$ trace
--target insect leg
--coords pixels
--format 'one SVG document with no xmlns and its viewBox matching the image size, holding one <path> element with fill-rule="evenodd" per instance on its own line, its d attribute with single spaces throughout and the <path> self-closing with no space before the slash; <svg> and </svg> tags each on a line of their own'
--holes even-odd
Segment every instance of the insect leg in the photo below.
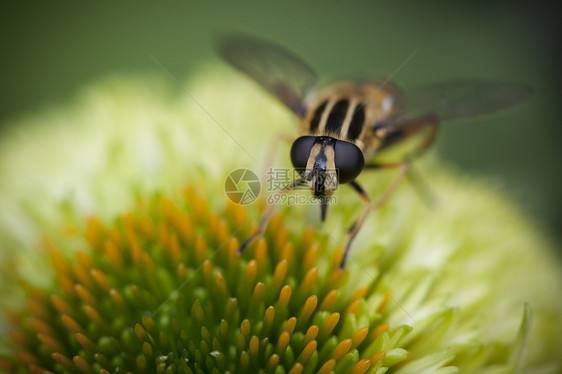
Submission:
<svg viewBox="0 0 562 374">
<path fill-rule="evenodd" d="M 405 169 L 406 176 L 410 181 L 415 190 L 423 201 L 426 203 L 429 208 L 435 207 L 437 199 L 429 186 L 420 174 L 416 172 L 412 164 L 412 159 L 407 161 L 383 163 L 372 163 L 365 165 L 365 169 L 375 170 L 376 169 L 390 169 L 399 167 Z M 402 179 L 402 175 L 398 175 L 398 180 Z M 380 205 L 382 205 L 383 201 Z"/>
<path fill-rule="evenodd" d="M 385 169 L 399 167 L 405 163 L 410 166 L 413 161 L 421 156 L 431 147 L 435 140 L 439 126 L 439 120 L 437 116 L 433 115 L 426 115 L 417 118 L 389 123 L 388 125 L 379 125 L 379 130 L 383 130 L 385 139 L 382 144 L 381 148 L 387 147 L 417 133 L 422 130 L 426 129 L 429 131 L 424 136 L 420 145 L 414 150 L 405 156 L 404 161 L 391 163 L 372 163 L 365 165 L 365 169 Z M 407 175 L 415 189 L 425 202 L 431 207 L 435 205 L 435 196 L 427 184 L 419 173 L 415 173 L 413 168 L 409 167 Z"/>
<path fill-rule="evenodd" d="M 369 170 L 384 169 L 389 169 L 393 168 L 402 167 L 407 163 L 407 171 L 406 176 L 410 181 L 415 190 L 423 201 L 430 207 L 434 207 L 437 200 L 435 196 L 430 187 L 421 174 L 416 171 L 412 164 L 412 160 L 400 162 L 380 163 L 372 163 L 365 165 L 365 169 Z"/>
<path fill-rule="evenodd" d="M 411 153 L 406 156 L 406 161 L 409 165 L 414 160 L 420 157 L 432 146 L 435 141 L 439 125 L 439 121 L 437 117 L 433 115 L 428 115 L 417 119 L 405 124 L 404 126 L 413 128 L 409 131 L 418 131 L 424 128 L 428 128 L 428 131 L 419 147 Z M 429 208 L 435 207 L 437 200 L 429 185 L 425 182 L 423 178 L 419 173 L 415 172 L 414 168 L 410 167 L 408 170 L 407 176 L 410 181 L 419 195 Z"/>
<path fill-rule="evenodd" d="M 424 138 L 419 148 L 418 148 L 411 153 L 406 156 L 406 160 L 411 161 L 421 156 L 432 146 L 435 141 L 437 133 L 439 126 L 439 121 L 433 116 L 428 117 L 422 117 L 421 119 L 415 120 L 413 125 L 418 128 L 416 132 L 424 128 L 429 128 L 428 132 Z"/>
<path fill-rule="evenodd" d="M 362 187 L 355 181 L 351 181 L 350 184 L 353 189 L 359 194 L 363 201 L 365 205 L 364 209 L 361 215 L 358 220 L 348 232 L 348 238 L 345 247 L 343 256 L 339 266 L 340 269 L 344 269 L 347 258 L 351 244 L 357 233 L 361 227 L 371 207 L 372 202 L 370 198 Z"/>
<path fill-rule="evenodd" d="M 400 167 L 400 172 L 396 177 L 380 199 L 373 204 L 367 194 L 357 182 L 353 181 L 349 183 L 357 193 L 358 192 L 365 203 L 365 209 L 360 217 L 351 227 L 348 231 L 349 237 L 345 248 L 344 255 L 340 264 L 340 268 L 343 268 L 346 260 L 351 242 L 354 238 L 362 225 L 368 213 L 369 209 L 377 210 L 379 208 L 390 198 L 407 172 L 409 165 L 407 162 L 399 162 L 401 163 L 376 164 L 381 168 L 389 168 Z"/>
<path fill-rule="evenodd" d="M 399 173 L 392 182 L 383 195 L 373 206 L 374 211 L 379 208 L 389 199 L 396 190 L 399 184 L 406 174 L 410 165 L 408 162 L 402 162 L 395 166 L 401 167 Z"/>
<path fill-rule="evenodd" d="M 272 215 L 275 204 L 268 204 L 264 211 L 258 227 L 258 230 L 254 233 L 239 247 L 238 252 L 241 255 L 247 246 L 248 247 L 255 239 L 263 234 Z M 295 189 L 295 187 L 302 185 L 305 182 L 302 180 L 296 180 L 276 193 L 280 196 L 283 195 Z"/>
</svg>

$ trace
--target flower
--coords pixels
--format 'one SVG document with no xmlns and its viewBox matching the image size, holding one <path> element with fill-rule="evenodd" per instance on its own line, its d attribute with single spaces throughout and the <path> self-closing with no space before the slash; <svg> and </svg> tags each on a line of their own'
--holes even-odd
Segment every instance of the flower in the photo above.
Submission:
<svg viewBox="0 0 562 374">
<path fill-rule="evenodd" d="M 85 89 L 71 105 L 21 119 L 2 140 L 0 172 L 2 183 L 0 229 L 3 263 L 4 309 L 11 309 L 5 329 L 11 332 L 0 367 L 18 372 L 207 372 L 344 373 L 557 372 L 562 366 L 555 354 L 560 347 L 562 302 L 557 294 L 562 281 L 548 238 L 497 187 L 450 170 L 433 160 L 423 162 L 423 174 L 431 176 L 431 186 L 438 191 L 438 206 L 431 210 L 405 182 L 384 206 L 372 214 L 354 244 L 345 272 L 338 269 L 346 230 L 360 212 L 361 201 L 342 187 L 324 225 L 319 223 L 315 206 L 279 207 L 265 234 L 239 257 L 235 250 L 255 229 L 260 216 L 260 203 L 243 207 L 229 202 L 223 192 L 225 176 L 234 168 L 247 167 L 257 171 L 268 163 L 268 140 L 293 121 L 290 115 L 246 81 L 214 67 L 197 72 L 186 87 L 198 102 L 192 101 L 163 77 L 113 77 Z M 392 171 L 360 176 L 371 196 L 380 196 L 393 176 Z M 278 154 L 287 154 L 288 145 L 279 145 Z M 286 160 L 272 162 L 287 167 Z"/>
</svg>

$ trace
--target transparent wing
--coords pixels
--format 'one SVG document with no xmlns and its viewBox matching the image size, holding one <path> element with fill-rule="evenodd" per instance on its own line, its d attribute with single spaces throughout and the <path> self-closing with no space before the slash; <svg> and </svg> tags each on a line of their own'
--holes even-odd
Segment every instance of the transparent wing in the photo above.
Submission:
<svg viewBox="0 0 562 374">
<path fill-rule="evenodd" d="M 522 84 L 479 81 L 475 80 L 462 80 L 435 84 L 415 89 L 404 94 L 403 102 L 405 118 L 413 118 L 427 114 L 433 114 L 438 116 L 440 120 L 446 120 L 469 117 L 495 112 L 515 105 L 530 96 L 532 89 L 528 86 Z"/>
<path fill-rule="evenodd" d="M 222 58 L 234 67 L 256 81 L 260 85 L 279 99 L 297 114 L 302 117 L 305 112 L 304 99 L 316 82 L 316 74 L 304 61 L 282 47 L 278 45 L 258 39 L 243 35 L 237 35 L 223 38 L 219 40 L 217 48 Z"/>
</svg>

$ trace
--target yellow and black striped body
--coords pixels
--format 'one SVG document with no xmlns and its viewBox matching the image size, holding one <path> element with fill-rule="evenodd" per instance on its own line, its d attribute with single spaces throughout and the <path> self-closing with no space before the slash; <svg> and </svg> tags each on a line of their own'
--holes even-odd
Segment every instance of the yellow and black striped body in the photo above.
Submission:
<svg viewBox="0 0 562 374">
<path fill-rule="evenodd" d="M 325 88 L 309 98 L 306 113 L 301 123 L 299 130 L 300 135 L 325 136 L 353 143 L 360 148 L 363 153 L 365 160 L 369 160 L 381 145 L 385 134 L 377 134 L 374 130 L 375 124 L 380 123 L 397 116 L 400 111 L 399 90 L 389 82 L 355 82 L 345 81 Z"/>
<path fill-rule="evenodd" d="M 340 270 L 344 266 L 351 243 L 365 221 L 369 210 L 379 208 L 396 189 L 400 180 L 405 176 L 411 162 L 423 154 L 433 144 L 440 122 L 490 113 L 510 107 L 528 97 L 532 91 L 527 85 L 469 80 L 463 80 L 433 84 L 403 93 L 387 80 L 373 81 L 344 81 L 315 92 L 318 81 L 316 74 L 305 61 L 279 45 L 247 36 L 235 36 L 226 39 L 220 46 L 221 55 L 234 67 L 254 80 L 294 112 L 301 120 L 298 138 L 294 140 L 290 152 L 291 162 L 300 175 L 292 184 L 282 189 L 280 193 L 287 193 L 302 185 L 308 185 L 320 204 L 322 222 L 325 218 L 329 197 L 339 185 L 347 183 L 359 194 L 365 205 L 363 213 L 348 232 L 348 238 L 340 265 Z M 392 168 L 400 168 L 400 172 L 382 197 L 373 205 L 367 193 L 356 180 L 364 169 Z M 376 153 L 410 138 L 416 134 L 420 136 L 419 142 L 395 161 L 373 160 Z M 269 204 L 256 232 L 240 246 L 240 252 L 264 231 L 274 206 Z"/>
</svg>

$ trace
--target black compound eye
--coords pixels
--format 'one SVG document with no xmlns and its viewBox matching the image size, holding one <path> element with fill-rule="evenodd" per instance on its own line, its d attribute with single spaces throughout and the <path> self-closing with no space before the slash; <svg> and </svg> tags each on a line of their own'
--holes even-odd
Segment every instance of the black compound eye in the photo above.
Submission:
<svg viewBox="0 0 562 374">
<path fill-rule="evenodd" d="M 338 172 L 339 183 L 346 183 L 355 179 L 361 172 L 364 166 L 364 157 L 362 151 L 355 145 L 349 142 L 337 140 L 335 146 L 335 166 Z"/>
<path fill-rule="evenodd" d="M 291 148 L 291 160 L 293 165 L 295 169 L 301 173 L 305 170 L 311 150 L 315 143 L 316 137 L 314 136 L 302 136 L 295 140 Z"/>
</svg>

